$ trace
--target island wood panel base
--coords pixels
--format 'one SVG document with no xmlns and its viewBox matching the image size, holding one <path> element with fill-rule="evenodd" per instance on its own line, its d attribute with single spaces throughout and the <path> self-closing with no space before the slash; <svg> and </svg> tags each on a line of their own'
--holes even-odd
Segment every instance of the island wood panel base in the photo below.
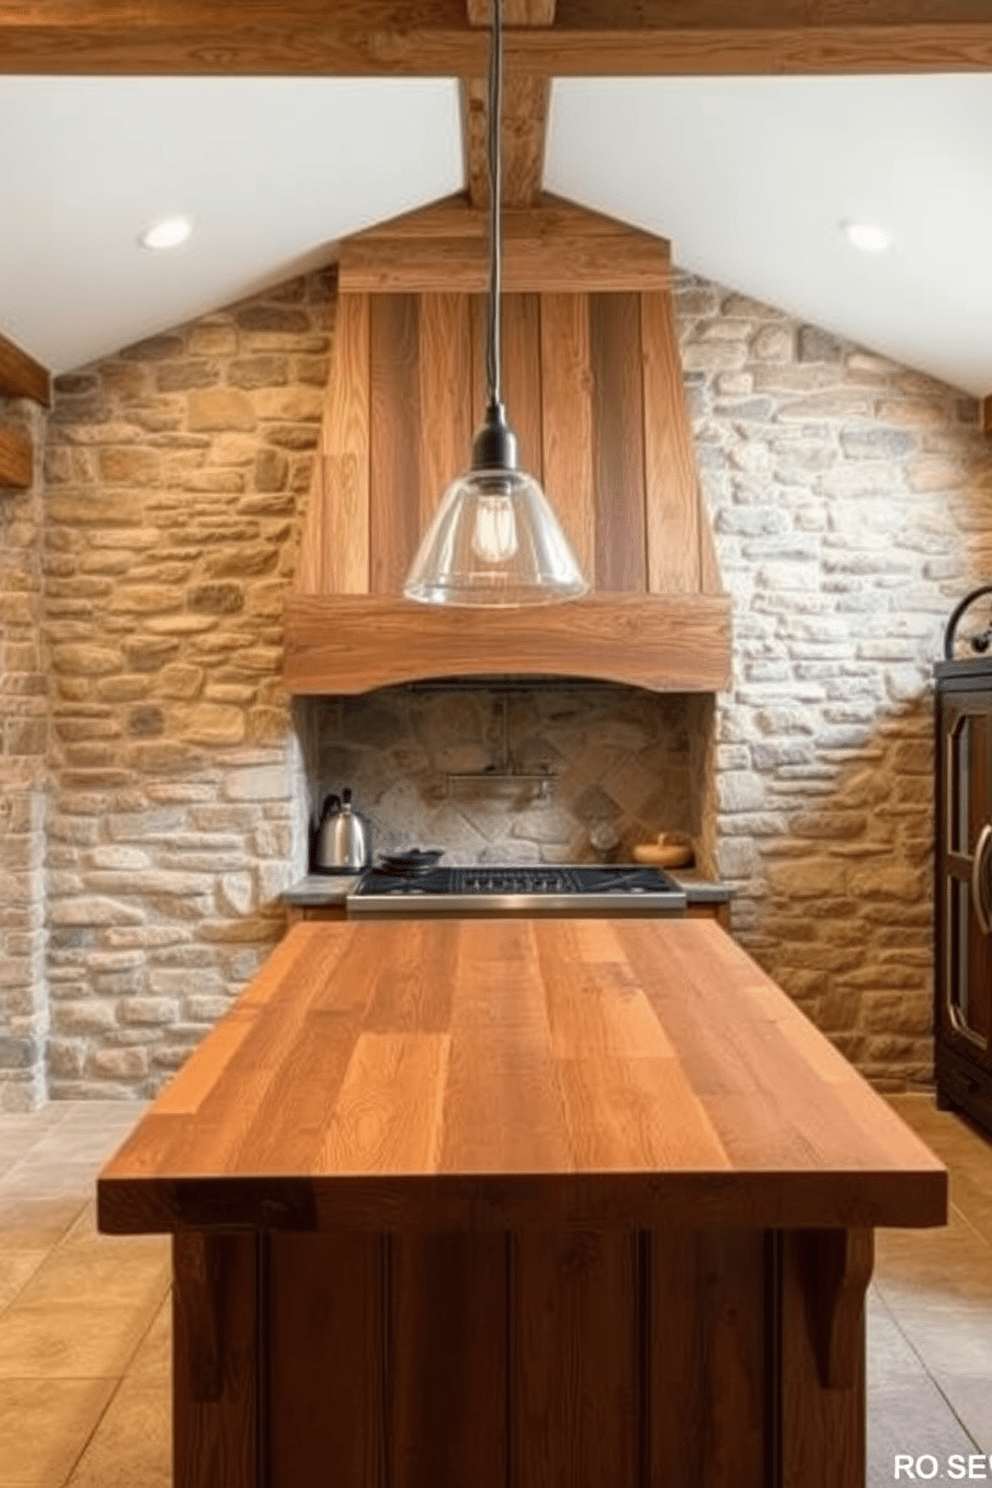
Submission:
<svg viewBox="0 0 992 1488">
<path fill-rule="evenodd" d="M 871 1232 L 730 1230 L 576 1231 L 534 1229 L 473 1234 L 181 1233 L 175 1241 L 175 1482 L 183 1488 L 374 1488 L 691 1488 L 864 1488 L 864 1300 Z"/>
</svg>

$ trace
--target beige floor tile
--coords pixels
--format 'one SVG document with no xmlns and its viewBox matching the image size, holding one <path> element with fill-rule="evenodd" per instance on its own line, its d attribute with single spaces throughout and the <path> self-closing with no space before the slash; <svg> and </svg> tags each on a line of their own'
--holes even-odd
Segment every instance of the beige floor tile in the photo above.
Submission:
<svg viewBox="0 0 992 1488">
<path fill-rule="evenodd" d="M 992 1457 L 992 1379 L 987 1373 L 971 1376 L 959 1374 L 948 1375 L 938 1374 L 935 1381 L 952 1408 L 977 1444 L 980 1451 Z"/>
<path fill-rule="evenodd" d="M 61 1488 L 112 1395 L 115 1383 L 110 1380 L 44 1380 L 0 1379 L 0 1488 Z"/>
<path fill-rule="evenodd" d="M 15 1299 L 45 1259 L 47 1252 L 43 1250 L 25 1250 L 21 1251 L 2 1249 L 0 1253 L 0 1312 Z"/>
<path fill-rule="evenodd" d="M 924 1366 L 893 1317 L 875 1285 L 869 1288 L 866 1307 L 866 1372 L 869 1395 L 886 1387 L 904 1383 L 908 1380 L 927 1377 Z"/>
<path fill-rule="evenodd" d="M 952 1200 L 976 1231 L 988 1245 L 992 1246 L 992 1196 L 967 1173 L 963 1171 L 955 1171 L 952 1175 L 950 1188 Z"/>
<path fill-rule="evenodd" d="M 0 1192 L 0 1249 L 9 1250 L 46 1249 L 58 1243 L 79 1218 L 85 1206 L 85 1201 L 77 1197 L 66 1196 L 44 1197 L 26 1197 L 23 1193 L 7 1194 Z"/>
<path fill-rule="evenodd" d="M 151 1326 L 141 1343 L 128 1370 L 128 1377 L 148 1383 L 165 1383 L 171 1386 L 172 1372 L 172 1297 L 170 1289 Z"/>
<path fill-rule="evenodd" d="M 94 1163 L 85 1161 L 60 1161 L 50 1156 L 40 1159 L 35 1156 L 35 1148 L 31 1153 L 8 1171 L 0 1182 L 0 1199 L 28 1196 L 48 1198 L 64 1196 L 78 1197 L 82 1203 L 90 1200 L 95 1194 L 96 1170 Z"/>
<path fill-rule="evenodd" d="M 53 1106 L 64 1111 L 64 1119 L 75 1129 L 85 1126 L 126 1128 L 134 1125 L 148 1108 L 148 1102 L 130 1099 L 101 1101 L 95 1100 L 50 1103 L 49 1110 Z"/>
<path fill-rule="evenodd" d="M 24 1306 L 56 1305 L 70 1303 L 104 1306 L 136 1306 L 148 1309 L 159 1306 L 169 1285 L 170 1271 L 168 1256 L 156 1254 L 141 1246 L 99 1248 L 59 1246 L 51 1252 L 23 1290 L 20 1300 Z"/>
<path fill-rule="evenodd" d="M 27 1134 L 21 1137 L 16 1137 L 0 1133 L 0 1176 L 4 1176 L 32 1149 L 33 1141 L 32 1137 Z"/>
<path fill-rule="evenodd" d="M 151 1321 L 155 1308 L 119 1307 L 71 1304 L 27 1306 L 18 1300 L 0 1316 L 0 1378 L 26 1378 L 80 1379 L 121 1377 Z"/>
<path fill-rule="evenodd" d="M 103 1248 L 124 1252 L 139 1248 L 148 1253 L 160 1254 L 171 1261 L 171 1235 L 106 1235 L 97 1230 L 96 1223 L 95 1203 L 91 1201 L 84 1206 L 73 1224 L 65 1235 L 63 1243 L 66 1247 Z"/>
<path fill-rule="evenodd" d="M 953 1205 L 948 1226 L 941 1229 L 921 1230 L 881 1230 L 877 1232 L 875 1276 L 888 1288 L 906 1295 L 925 1295 L 936 1304 L 944 1300 L 949 1306 L 963 1300 L 992 1302 L 992 1250 L 958 1209 Z"/>
<path fill-rule="evenodd" d="M 869 1408 L 867 1426 L 867 1488 L 881 1488 L 882 1484 L 891 1485 L 895 1480 L 895 1457 L 910 1454 L 915 1459 L 929 1453 L 943 1463 L 952 1452 L 966 1457 L 980 1450 L 963 1427 L 932 1380 L 923 1376 L 917 1379 L 904 1381 L 874 1392 Z"/>
<path fill-rule="evenodd" d="M 992 1203 L 992 1136 L 955 1113 L 938 1111 L 932 1097 L 904 1096 L 889 1098 L 897 1112 L 952 1170 L 951 1187 L 964 1180 L 988 1201 Z"/>
<path fill-rule="evenodd" d="M 64 1126 L 53 1130 L 32 1145 L 27 1156 L 29 1161 L 86 1162 L 99 1167 L 121 1146 L 128 1132 L 122 1126 L 75 1129 Z"/>
<path fill-rule="evenodd" d="M 0 1133 L 9 1131 L 26 1130 L 39 1133 L 61 1123 L 69 1113 L 74 1103 L 62 1102 L 51 1102 L 33 1112 L 0 1113 Z"/>
<path fill-rule="evenodd" d="M 882 1295 L 902 1332 L 920 1357 L 932 1376 L 957 1374 L 968 1376 L 983 1374 L 992 1381 L 992 1308 L 970 1305 L 966 1302 L 950 1306 L 919 1296 L 909 1298 L 891 1293 L 882 1287 Z"/>
<path fill-rule="evenodd" d="M 68 1488 L 172 1488 L 171 1450 L 171 1409 L 168 1389 L 162 1384 L 151 1384 L 128 1377 L 124 1380 L 69 1481 Z"/>
</svg>

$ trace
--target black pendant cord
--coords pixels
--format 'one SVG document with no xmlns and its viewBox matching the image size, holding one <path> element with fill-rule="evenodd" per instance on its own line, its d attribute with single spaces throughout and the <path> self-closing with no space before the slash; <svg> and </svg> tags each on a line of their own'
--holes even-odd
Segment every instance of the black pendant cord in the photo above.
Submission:
<svg viewBox="0 0 992 1488">
<path fill-rule="evenodd" d="M 501 98 L 502 76 L 502 29 L 501 0 L 492 0 L 493 7 L 488 98 L 488 156 L 490 203 L 490 268 L 487 353 L 488 403 L 490 407 L 502 403 L 501 372 L 501 325 L 500 306 L 501 284 Z"/>
<path fill-rule="evenodd" d="M 489 262 L 490 277 L 487 313 L 487 345 L 486 352 L 487 402 L 483 422 L 472 441 L 472 469 L 510 472 L 517 469 L 517 441 L 507 422 L 502 399 L 501 360 L 501 105 L 502 75 L 502 17 L 501 0 L 493 0 L 488 96 L 487 155 L 490 195 Z"/>
</svg>

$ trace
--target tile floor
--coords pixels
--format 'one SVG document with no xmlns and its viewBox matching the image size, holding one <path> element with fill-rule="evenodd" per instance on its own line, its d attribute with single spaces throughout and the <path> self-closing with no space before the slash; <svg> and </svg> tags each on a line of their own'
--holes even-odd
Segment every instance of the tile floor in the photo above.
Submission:
<svg viewBox="0 0 992 1488">
<path fill-rule="evenodd" d="M 92 1195 L 95 1172 L 131 1126 L 140 1108 L 120 1103 L 57 1103 L 29 1116 L 0 1116 L 0 1488 L 169 1488 L 169 1241 L 158 1237 L 127 1239 L 99 1236 L 94 1229 Z M 878 1233 L 876 1274 L 869 1300 L 869 1488 L 909 1478 L 895 1478 L 895 1455 L 935 1459 L 942 1475 L 951 1454 L 992 1456 L 992 1143 L 960 1119 L 936 1111 L 927 1097 L 903 1097 L 892 1102 L 952 1170 L 952 1218 L 947 1230 Z M 916 1480 L 931 1472 L 926 1459 Z"/>
</svg>

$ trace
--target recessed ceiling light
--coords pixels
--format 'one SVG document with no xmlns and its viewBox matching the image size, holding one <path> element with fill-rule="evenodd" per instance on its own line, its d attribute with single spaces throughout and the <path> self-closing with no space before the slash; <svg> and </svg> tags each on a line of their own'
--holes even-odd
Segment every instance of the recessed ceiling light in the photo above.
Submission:
<svg viewBox="0 0 992 1488">
<path fill-rule="evenodd" d="M 877 254 L 887 252 L 891 245 L 891 236 L 885 229 L 876 224 L 845 220 L 840 225 L 842 230 L 852 245 L 864 253 Z"/>
<path fill-rule="evenodd" d="M 155 251 L 177 247 L 188 239 L 192 231 L 192 223 L 189 218 L 182 216 L 171 216 L 154 223 L 141 234 L 139 240 L 142 246 Z"/>
</svg>

